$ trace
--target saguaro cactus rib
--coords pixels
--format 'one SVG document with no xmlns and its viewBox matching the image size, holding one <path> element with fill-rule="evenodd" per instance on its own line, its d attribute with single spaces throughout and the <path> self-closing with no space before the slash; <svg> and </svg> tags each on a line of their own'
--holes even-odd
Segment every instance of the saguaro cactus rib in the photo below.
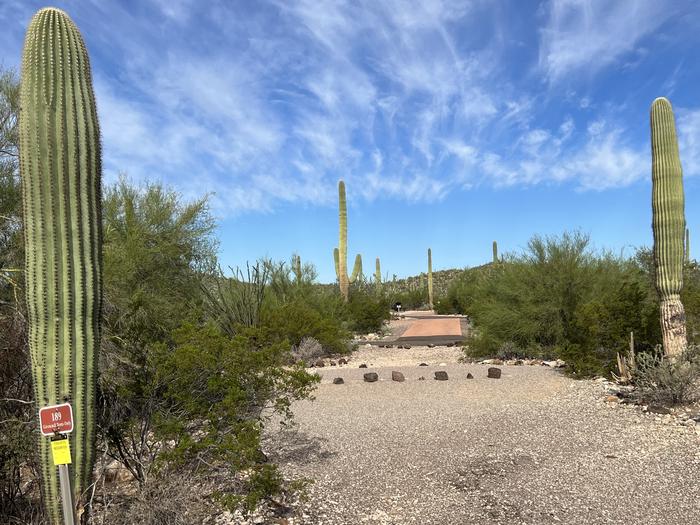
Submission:
<svg viewBox="0 0 700 525">
<path fill-rule="evenodd" d="M 675 120 L 670 102 L 664 98 L 658 98 L 652 104 L 650 117 L 652 152 L 652 226 L 654 238 L 654 258 L 656 273 L 656 287 L 661 300 L 661 324 L 665 354 L 673 359 L 685 350 L 687 343 L 684 307 L 680 300 L 684 255 L 684 236 L 685 232 L 684 197 L 681 166 L 675 126 Z"/>
<path fill-rule="evenodd" d="M 83 493 L 90 482 L 94 462 L 95 394 L 97 352 L 99 347 L 102 286 L 100 191 L 101 156 L 98 124 L 87 51 L 79 31 L 67 15 L 60 10 L 48 8 L 38 12 L 31 21 L 25 39 L 22 68 L 20 131 L 20 169 L 23 182 L 23 204 L 24 208 L 26 291 L 29 326 L 29 342 L 37 407 L 69 401 L 73 406 L 74 430 L 70 437 L 72 458 L 71 479 L 74 500 L 81 514 Z M 56 470 L 51 459 L 49 439 L 40 438 L 38 447 L 42 472 L 44 497 L 50 519 L 56 524 L 60 519 L 60 502 Z"/>
</svg>

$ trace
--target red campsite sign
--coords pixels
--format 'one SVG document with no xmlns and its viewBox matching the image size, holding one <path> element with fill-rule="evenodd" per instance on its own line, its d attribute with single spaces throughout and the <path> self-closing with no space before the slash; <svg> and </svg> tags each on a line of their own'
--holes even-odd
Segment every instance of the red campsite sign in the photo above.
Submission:
<svg viewBox="0 0 700 525">
<path fill-rule="evenodd" d="M 42 435 L 47 436 L 51 436 L 57 433 L 69 433 L 73 431 L 73 416 L 71 404 L 66 403 L 62 404 L 44 407 L 39 410 L 40 426 Z"/>
</svg>

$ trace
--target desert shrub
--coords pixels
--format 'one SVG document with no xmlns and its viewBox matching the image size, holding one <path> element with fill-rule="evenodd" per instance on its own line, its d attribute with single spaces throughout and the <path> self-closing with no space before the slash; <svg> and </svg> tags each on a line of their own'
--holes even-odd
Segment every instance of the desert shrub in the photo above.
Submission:
<svg viewBox="0 0 700 525">
<path fill-rule="evenodd" d="M 206 519 L 211 517 L 211 503 L 201 496 L 200 486 L 203 481 L 188 473 L 182 473 L 176 476 L 154 477 L 128 497 L 118 502 L 112 502 L 109 506 L 98 508 L 92 517 L 91 525 L 189 525 L 195 523 L 203 523 Z"/>
<path fill-rule="evenodd" d="M 383 296 L 362 291 L 358 291 L 350 295 L 349 301 L 347 305 L 347 311 L 349 326 L 354 332 L 362 333 L 377 332 L 381 330 L 385 321 L 389 320 L 390 316 L 390 307 L 389 300 Z"/>
<path fill-rule="evenodd" d="M 488 265 L 465 271 L 449 288 L 446 300 L 451 308 L 468 315 L 476 328 L 468 344 L 468 354 L 473 357 L 497 356 L 504 344 L 511 344 L 534 357 L 559 357 L 568 362 L 568 372 L 580 377 L 607 373 L 614 369 L 616 353 L 627 348 L 629 333 L 634 331 L 636 343 L 641 350 L 652 347 L 659 341 L 658 301 L 646 269 L 634 259 L 624 259 L 605 252 L 596 252 L 590 246 L 588 237 L 579 233 L 566 233 L 559 237 L 533 237 L 523 253 L 510 255 L 497 265 Z"/>
<path fill-rule="evenodd" d="M 172 349 L 162 345 L 155 347 L 152 355 L 153 367 L 164 386 L 163 397 L 167 403 L 167 410 L 160 412 L 154 431 L 159 441 L 170 444 L 162 450 L 155 462 L 163 469 L 175 469 L 189 466 L 227 471 L 240 483 L 220 492 L 221 500 L 229 506 L 243 505 L 253 509 L 260 499 L 274 495 L 280 488 L 281 479 L 275 467 L 267 463 L 260 447 L 261 433 L 265 421 L 275 413 L 285 425 L 292 419 L 291 403 L 295 400 L 308 398 L 320 377 L 305 372 L 303 365 L 283 366 L 289 359 L 289 345 L 276 341 L 266 329 L 255 327 L 243 327 L 232 339 L 210 324 L 200 326 L 185 324 L 173 334 L 175 345 Z"/>
<path fill-rule="evenodd" d="M 635 389 L 632 394 L 638 402 L 652 404 L 672 405 L 686 403 L 692 403 L 700 400 L 700 347 L 691 344 L 686 351 L 674 361 L 663 356 L 661 347 L 652 352 L 643 352 L 636 355 L 636 368 L 633 374 Z"/>
<path fill-rule="evenodd" d="M 343 325 L 342 319 L 322 310 L 303 297 L 299 297 L 282 304 L 271 304 L 262 310 L 261 323 L 278 341 L 286 341 L 293 346 L 298 346 L 304 338 L 311 337 L 319 342 L 327 354 L 340 353 L 347 353 L 350 349 L 348 343 L 350 334 Z"/>
<path fill-rule="evenodd" d="M 292 347 L 291 351 L 295 362 L 302 361 L 308 365 L 325 354 L 323 347 L 318 341 L 311 337 L 304 337 L 298 345 Z"/>
</svg>

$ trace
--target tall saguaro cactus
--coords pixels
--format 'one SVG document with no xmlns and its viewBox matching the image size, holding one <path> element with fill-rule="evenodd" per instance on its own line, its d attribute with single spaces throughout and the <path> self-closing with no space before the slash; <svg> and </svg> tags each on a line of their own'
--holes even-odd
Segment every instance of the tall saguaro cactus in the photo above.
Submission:
<svg viewBox="0 0 700 525">
<path fill-rule="evenodd" d="M 334 257 L 336 272 L 342 296 L 347 301 L 349 297 L 349 284 L 354 282 L 362 272 L 362 262 L 360 253 L 356 257 L 352 275 L 348 278 L 347 268 L 347 211 L 345 186 L 344 181 L 340 180 L 338 184 L 339 200 L 339 247 L 334 250 Z"/>
<path fill-rule="evenodd" d="M 687 345 L 685 312 L 680 297 L 683 282 L 682 277 L 684 254 L 684 235 L 685 231 L 684 196 L 682 173 L 673 112 L 670 102 L 665 98 L 658 98 L 652 103 L 650 116 L 652 152 L 652 223 L 654 242 L 654 256 L 656 279 L 656 287 L 661 300 L 661 324 L 665 354 L 673 359 L 684 351 Z"/>
<path fill-rule="evenodd" d="M 381 271 L 380 258 L 376 256 L 375 267 L 375 282 L 377 286 L 381 285 Z"/>
<path fill-rule="evenodd" d="M 68 15 L 58 9 L 48 8 L 39 11 L 30 22 L 25 38 L 22 67 L 20 128 L 20 169 L 23 182 L 26 288 L 30 349 L 36 407 L 67 402 L 73 404 L 74 430 L 70 437 L 72 458 L 71 481 L 76 516 L 82 514 L 85 492 L 91 481 L 94 459 L 95 427 L 95 395 L 102 297 L 101 222 L 101 153 L 98 122 L 88 54 L 80 33 Z M 39 450 L 45 502 L 51 521 L 58 524 L 61 515 L 57 470 L 53 465 L 48 438 L 39 437 Z"/>
<path fill-rule="evenodd" d="M 433 306 L 433 286 L 432 263 L 432 255 L 430 247 L 428 250 L 428 286 L 429 306 L 432 310 Z"/>
<path fill-rule="evenodd" d="M 493 263 L 497 263 L 498 261 L 498 250 L 497 241 L 494 240 L 492 244 L 493 258 Z"/>
</svg>

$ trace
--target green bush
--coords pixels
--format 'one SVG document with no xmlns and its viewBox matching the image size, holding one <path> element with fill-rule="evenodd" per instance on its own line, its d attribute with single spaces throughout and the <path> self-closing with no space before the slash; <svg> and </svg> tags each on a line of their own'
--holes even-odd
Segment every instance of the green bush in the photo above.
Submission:
<svg viewBox="0 0 700 525">
<path fill-rule="evenodd" d="M 347 307 L 349 326 L 352 331 L 363 334 L 373 332 L 377 332 L 381 330 L 385 322 L 390 319 L 390 307 L 389 300 L 383 296 L 364 292 L 356 292 L 351 294 Z"/>
<path fill-rule="evenodd" d="M 524 253 L 507 256 L 499 265 L 487 265 L 465 271 L 451 286 L 445 299 L 446 308 L 468 315 L 475 328 L 466 348 L 469 356 L 479 358 L 498 355 L 504 345 L 510 345 L 518 355 L 545 358 L 558 357 L 567 361 L 568 371 L 578 377 L 605 374 L 614 369 L 616 353 L 627 348 L 630 331 L 634 332 L 636 344 L 640 350 L 651 348 L 659 341 L 658 300 L 647 268 L 636 259 L 626 259 L 590 249 L 588 236 L 578 233 L 566 233 L 559 237 L 532 237 Z"/>
<path fill-rule="evenodd" d="M 280 342 L 285 341 L 294 346 L 298 346 L 304 338 L 311 337 L 319 342 L 327 354 L 346 353 L 350 350 L 348 343 L 350 335 L 343 325 L 341 320 L 324 312 L 302 298 L 295 298 L 283 304 L 275 304 L 264 308 L 261 317 L 261 324 Z"/>
<path fill-rule="evenodd" d="M 218 469 L 225 468 L 234 476 L 245 471 L 246 475 L 240 479 L 243 484 L 237 491 L 219 493 L 220 500 L 231 507 L 244 504 L 247 509 L 253 509 L 260 499 L 272 496 L 279 490 L 282 480 L 274 466 L 266 463 L 260 449 L 261 434 L 264 423 L 274 414 L 280 415 L 283 425 L 292 419 L 291 404 L 294 400 L 309 398 L 320 377 L 305 372 L 303 365 L 283 366 L 289 359 L 289 344 L 276 342 L 267 330 L 255 327 L 244 327 L 231 339 L 213 325 L 198 326 L 185 324 L 173 334 L 175 345 L 172 349 L 163 344 L 155 347 L 151 357 L 153 368 L 163 388 L 162 394 L 168 405 L 167 410 L 158 414 L 155 434 L 162 443 L 171 443 L 156 460 L 166 469 L 190 466 L 201 468 L 202 463 Z"/>
<path fill-rule="evenodd" d="M 674 361 L 665 358 L 661 348 L 651 352 L 644 352 L 636 355 L 636 367 L 633 373 L 633 380 L 635 387 L 632 395 L 639 403 L 669 405 L 692 403 L 700 400 L 700 347 L 691 344 L 686 351 Z"/>
</svg>

